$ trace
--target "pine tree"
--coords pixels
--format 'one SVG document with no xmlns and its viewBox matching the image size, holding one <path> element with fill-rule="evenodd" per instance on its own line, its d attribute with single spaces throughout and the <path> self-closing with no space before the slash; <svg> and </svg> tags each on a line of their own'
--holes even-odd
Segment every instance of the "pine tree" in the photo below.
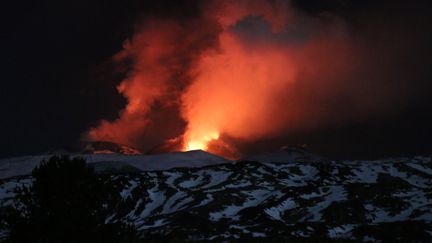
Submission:
<svg viewBox="0 0 432 243">
<path fill-rule="evenodd" d="M 11 211 L 6 219 L 10 229 L 10 242 L 17 242 L 84 242 L 133 242 L 137 240 L 134 229 L 130 226 L 122 223 L 110 224 L 104 223 L 110 208 L 110 202 L 114 202 L 118 196 L 109 181 L 95 174 L 93 167 L 87 165 L 85 159 L 54 156 L 47 161 L 43 161 L 32 173 L 34 181 L 30 188 L 20 188 L 17 192 L 17 209 Z"/>
</svg>

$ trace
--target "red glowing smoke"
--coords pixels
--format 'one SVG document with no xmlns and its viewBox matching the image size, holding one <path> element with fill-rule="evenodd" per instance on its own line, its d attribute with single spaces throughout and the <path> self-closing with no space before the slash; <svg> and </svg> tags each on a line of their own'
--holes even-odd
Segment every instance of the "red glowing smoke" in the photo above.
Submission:
<svg viewBox="0 0 432 243">
<path fill-rule="evenodd" d="M 129 102 L 115 121 L 102 121 L 100 125 L 89 130 L 88 136 L 91 140 L 110 141 L 142 148 L 142 140 L 148 139 L 147 134 L 155 132 L 149 127 L 154 126 L 153 112 L 174 108 L 187 124 L 181 134 L 164 134 L 166 140 L 180 141 L 182 150 L 203 149 L 230 156 L 237 152 L 223 141 L 224 136 L 249 141 L 311 128 L 334 122 L 341 122 L 375 112 L 379 107 L 368 106 L 367 99 L 350 78 L 356 67 L 353 42 L 346 33 L 343 22 L 335 17 L 325 15 L 325 21 L 294 10 L 286 1 L 242 0 L 236 1 L 210 1 L 204 4 L 200 17 L 178 21 L 171 19 L 147 19 L 140 26 L 132 39 L 124 44 L 124 50 L 114 57 L 118 62 L 132 61 L 132 68 L 127 78 L 116 88 Z M 170 129 L 159 126 L 160 133 Z"/>
</svg>

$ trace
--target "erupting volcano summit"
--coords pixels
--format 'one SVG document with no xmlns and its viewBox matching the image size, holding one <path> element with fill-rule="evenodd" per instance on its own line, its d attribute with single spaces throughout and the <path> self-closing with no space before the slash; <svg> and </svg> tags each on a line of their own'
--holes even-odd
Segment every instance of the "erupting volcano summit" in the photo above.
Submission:
<svg viewBox="0 0 432 243">
<path fill-rule="evenodd" d="M 180 151 L 202 149 L 226 156 L 220 147 L 237 152 L 238 144 L 316 129 L 382 116 L 396 109 L 403 103 L 398 86 L 390 86 L 379 73 L 371 74 L 371 64 L 376 69 L 375 65 L 364 61 L 371 58 L 365 54 L 370 47 L 347 30 L 346 22 L 338 16 L 329 13 L 325 15 L 310 15 L 292 6 L 289 1 L 252 0 L 248 1 L 222 0 L 201 1 L 194 16 L 179 17 L 150 15 L 140 21 L 132 38 L 126 40 L 122 51 L 114 55 L 113 60 L 127 74 L 117 87 L 118 92 L 126 98 L 127 104 L 115 120 L 103 120 L 86 133 L 86 139 L 94 141 L 108 141 L 135 147 L 145 152 L 159 144 L 177 144 L 170 149 Z M 386 63 L 382 61 L 381 65 L 385 71 Z"/>
</svg>

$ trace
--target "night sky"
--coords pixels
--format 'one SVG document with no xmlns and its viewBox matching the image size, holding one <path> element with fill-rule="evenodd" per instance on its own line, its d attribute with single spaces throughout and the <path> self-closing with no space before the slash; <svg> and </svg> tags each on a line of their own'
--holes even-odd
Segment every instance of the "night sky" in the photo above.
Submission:
<svg viewBox="0 0 432 243">
<path fill-rule="evenodd" d="M 2 50 L 1 67 L 1 84 L 0 157 L 34 154 L 74 147 L 79 141 L 83 133 L 102 119 L 114 119 L 127 101 L 117 92 L 116 87 L 126 74 L 110 61 L 112 56 L 121 50 L 123 42 L 132 36 L 135 24 L 149 16 L 165 16 L 178 19 L 194 17 L 198 11 L 199 1 L 149 1 L 141 0 L 107 1 L 95 0 L 96 1 L 3 1 L 0 5 L 1 31 L 0 38 Z M 432 25 L 431 4 L 421 1 L 326 0 L 306 1 L 293 1 L 294 6 L 309 15 L 317 15 L 328 12 L 345 20 L 351 33 L 365 36 L 369 43 L 376 43 L 377 58 L 371 61 L 380 66 L 380 49 L 397 50 L 395 54 L 388 57 L 396 60 L 383 77 L 389 80 L 389 86 L 399 85 L 411 94 L 396 112 L 391 112 L 379 118 L 354 121 L 348 123 L 257 141 L 242 146 L 244 151 L 261 152 L 274 150 L 283 145 L 307 145 L 311 150 L 332 158 L 376 158 L 388 156 L 419 155 L 432 155 L 432 44 Z"/>
</svg>

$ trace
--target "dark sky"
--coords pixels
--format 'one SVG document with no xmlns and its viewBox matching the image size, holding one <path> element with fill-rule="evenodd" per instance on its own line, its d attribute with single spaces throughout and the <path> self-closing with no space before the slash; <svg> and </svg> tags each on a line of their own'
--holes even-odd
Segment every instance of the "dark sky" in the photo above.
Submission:
<svg viewBox="0 0 432 243">
<path fill-rule="evenodd" d="M 1 108 L 0 131 L 0 157 L 33 154 L 72 146 L 78 142 L 82 133 L 103 118 L 115 118 L 125 101 L 117 92 L 115 87 L 123 77 L 109 61 L 113 54 L 121 50 L 123 41 L 133 34 L 134 24 L 141 18 L 151 15 L 171 16 L 179 18 L 196 15 L 197 1 L 163 0 L 148 1 L 129 0 L 115 1 L 89 0 L 59 1 L 44 1 L 3 1 L 0 5 L 1 30 L 0 39 L 2 49 L 1 64 L 1 83 L 0 104 Z M 420 86 L 426 94 L 409 102 L 396 113 L 378 119 L 351 123 L 347 125 L 274 139 L 270 141 L 260 141 L 248 147 L 270 150 L 280 145 L 287 144 L 295 145 L 308 144 L 311 150 L 335 158 L 374 158 L 389 156 L 432 154 L 432 100 L 431 89 L 432 67 L 431 46 L 422 44 L 416 45 L 406 47 L 407 56 L 400 65 L 394 65 L 394 77 L 412 78 L 414 83 L 428 84 Z M 321 14 L 326 11 L 346 19 L 351 31 L 366 33 L 371 41 L 380 41 L 380 33 L 373 31 L 375 25 L 389 26 L 385 41 L 392 43 L 391 34 L 406 33 L 413 41 L 408 43 L 428 43 L 432 42 L 431 5 L 423 1 L 323 0 L 307 1 L 297 0 L 293 5 L 311 15 Z"/>
</svg>

